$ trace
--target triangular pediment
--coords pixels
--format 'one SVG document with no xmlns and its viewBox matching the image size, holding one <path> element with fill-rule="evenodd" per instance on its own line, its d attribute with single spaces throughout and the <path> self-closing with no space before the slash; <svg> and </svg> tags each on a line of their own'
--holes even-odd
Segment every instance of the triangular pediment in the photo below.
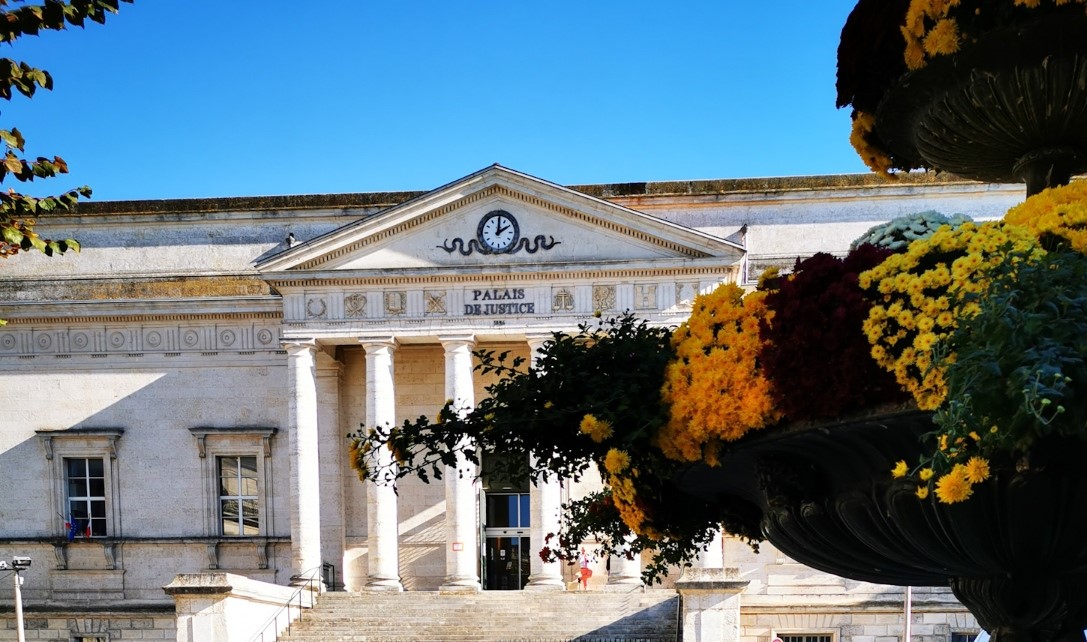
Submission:
<svg viewBox="0 0 1087 642">
<path fill-rule="evenodd" d="M 715 263 L 739 262 L 744 249 L 735 243 L 505 168 L 495 165 L 406 202 L 347 225 L 259 262 L 256 268 L 264 273 L 304 272 L 371 273 L 378 271 L 456 270 L 501 271 L 548 264 L 629 263 L 708 259 Z"/>
</svg>

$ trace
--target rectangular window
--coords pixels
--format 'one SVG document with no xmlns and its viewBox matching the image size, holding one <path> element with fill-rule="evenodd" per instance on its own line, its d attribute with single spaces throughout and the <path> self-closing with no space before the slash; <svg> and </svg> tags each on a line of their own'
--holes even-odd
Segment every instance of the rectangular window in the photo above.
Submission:
<svg viewBox="0 0 1087 642">
<path fill-rule="evenodd" d="M 67 514 L 69 537 L 82 536 L 103 537 L 107 535 L 105 466 L 102 458 L 64 458 L 65 476 L 67 491 Z"/>
<path fill-rule="evenodd" d="M 979 634 L 974 633 L 952 632 L 951 637 L 951 642 L 974 642 L 978 635 Z"/>
<path fill-rule="evenodd" d="M 782 642 L 833 642 L 833 638 L 832 635 L 826 634 L 804 634 L 784 634 L 778 636 Z"/>
<path fill-rule="evenodd" d="M 221 534 L 228 536 L 256 536 L 260 534 L 259 486 L 256 456 L 219 456 L 218 460 L 219 478 L 219 495 Z"/>
<path fill-rule="evenodd" d="M 72 638 L 72 642 L 108 642 L 108 638 L 104 636 L 96 635 L 74 635 Z"/>
</svg>

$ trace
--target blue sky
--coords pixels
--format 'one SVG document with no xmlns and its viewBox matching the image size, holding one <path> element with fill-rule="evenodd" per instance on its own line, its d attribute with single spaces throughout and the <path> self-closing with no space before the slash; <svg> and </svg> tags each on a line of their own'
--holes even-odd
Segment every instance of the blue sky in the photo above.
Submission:
<svg viewBox="0 0 1087 642">
<path fill-rule="evenodd" d="M 776 2 L 498 1 L 427 2 L 229 0 L 137 0 L 106 24 L 20 39 L 4 55 L 50 70 L 56 89 L 0 106 L 0 124 L 22 130 L 31 155 L 61 155 L 72 173 L 23 190 L 38 195 L 89 183 L 97 200 L 113 200 L 411 190 L 431 189 L 495 162 L 562 184 L 856 173 L 867 171 L 848 145 L 849 113 L 834 107 L 835 54 L 840 30 L 853 0 L 781 0 Z"/>
</svg>

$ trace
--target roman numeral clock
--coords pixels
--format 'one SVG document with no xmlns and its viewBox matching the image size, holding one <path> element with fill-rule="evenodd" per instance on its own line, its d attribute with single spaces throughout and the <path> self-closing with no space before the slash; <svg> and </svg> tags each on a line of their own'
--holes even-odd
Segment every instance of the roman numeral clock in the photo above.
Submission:
<svg viewBox="0 0 1087 642">
<path fill-rule="evenodd" d="M 458 251 L 463 257 L 477 252 L 485 255 L 502 254 L 514 254 L 521 251 L 532 254 L 542 250 L 549 250 L 562 242 L 555 240 L 553 236 L 537 235 L 531 238 L 522 236 L 522 232 L 516 216 L 505 210 L 497 209 L 486 213 L 480 218 L 476 230 L 475 238 L 464 239 L 458 238 L 447 239 L 437 247 L 451 254 Z"/>
</svg>

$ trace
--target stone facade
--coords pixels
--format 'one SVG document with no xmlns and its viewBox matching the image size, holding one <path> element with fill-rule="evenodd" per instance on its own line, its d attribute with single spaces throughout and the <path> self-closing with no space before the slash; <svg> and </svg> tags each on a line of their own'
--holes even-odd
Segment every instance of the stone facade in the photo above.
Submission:
<svg viewBox="0 0 1087 642">
<path fill-rule="evenodd" d="M 472 474 L 429 485 L 406 480 L 396 494 L 360 483 L 346 464 L 345 434 L 366 423 L 391 423 L 433 412 L 449 397 L 475 403 L 487 382 L 471 370 L 470 350 L 485 347 L 528 357 L 549 332 L 573 329 L 596 312 L 632 310 L 658 324 L 679 324 L 695 295 L 728 280 L 748 284 L 768 265 L 786 266 L 816 251 L 844 253 L 854 236 L 897 215 L 929 209 L 994 218 L 1023 198 L 1022 188 L 914 175 L 888 183 L 866 176 L 563 187 L 494 165 L 432 192 L 87 204 L 77 217 L 50 218 L 43 230 L 83 242 L 81 254 L 49 259 L 31 253 L 5 262 L 0 298 L 0 390 L 7 392 L 0 442 L 0 559 L 26 554 L 35 560 L 22 586 L 28 625 L 40 639 L 68 640 L 107 630 L 111 640 L 173 637 L 173 602 L 162 590 L 179 573 L 223 572 L 282 586 L 315 580 L 346 590 L 487 590 L 492 577 L 480 568 L 481 547 L 489 546 L 480 506 L 481 486 Z M 741 569 L 739 636 L 747 642 L 768 642 L 775 635 L 831 633 L 840 642 L 885 642 L 901 633 L 902 590 L 828 577 L 778 556 L 766 545 L 758 557 L 727 539 L 723 563 Z M 975 623 L 945 591 L 925 591 L 916 596 L 914 638 L 947 642 L 951 633 L 977 631 Z M 556 480 L 544 489 L 501 495 L 523 503 L 531 522 L 506 528 L 504 537 L 539 537 L 544 526 L 557 525 L 556 505 L 585 487 Z M 559 590 L 574 579 L 570 569 L 531 562 L 506 581 Z M 517 225 L 511 245 L 483 230 L 497 211 Z M 13 639 L 11 609 L 4 608 L 0 639 Z M 609 582 L 601 561 L 593 587 Z M 0 585 L 0 604 L 11 606 L 11 594 Z M 91 525 L 72 511 L 88 508 Z"/>
</svg>

